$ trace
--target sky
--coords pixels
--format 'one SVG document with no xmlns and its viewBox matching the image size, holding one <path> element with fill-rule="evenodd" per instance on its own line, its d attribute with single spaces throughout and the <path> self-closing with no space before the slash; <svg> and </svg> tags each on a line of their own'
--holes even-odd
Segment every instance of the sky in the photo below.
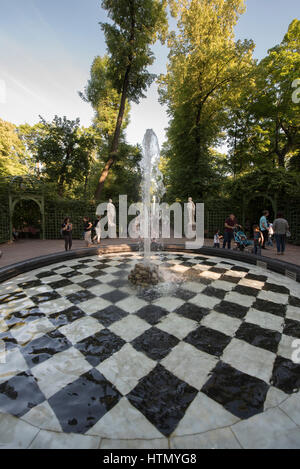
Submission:
<svg viewBox="0 0 300 469">
<path fill-rule="evenodd" d="M 18 124 L 26 123 L 33 124 L 39 121 L 39 115 L 51 121 L 55 114 L 72 119 L 79 117 L 82 125 L 88 126 L 92 123 L 93 112 L 89 104 L 82 101 L 77 92 L 83 90 L 89 77 L 90 67 L 95 56 L 105 54 L 106 48 L 103 34 L 99 22 L 106 20 L 105 12 L 101 9 L 101 0 L 8 0 L 0 0 L 0 118 Z M 262 59 L 270 48 L 281 42 L 292 20 L 300 17 L 300 0 L 246 0 L 247 11 L 240 19 L 236 29 L 236 39 L 253 39 L 256 44 L 255 58 Z M 165 138 L 165 129 L 168 125 L 168 118 L 165 108 L 158 103 L 157 85 L 153 84 L 149 89 L 146 98 L 141 101 L 139 105 L 132 104 L 131 121 L 127 129 L 127 138 L 130 144 L 141 143 L 146 129 L 153 128 L 157 135 L 161 146 Z M 153 49 L 157 59 L 149 71 L 156 74 L 165 73 L 168 51 L 166 46 L 156 44 Z"/>
</svg>

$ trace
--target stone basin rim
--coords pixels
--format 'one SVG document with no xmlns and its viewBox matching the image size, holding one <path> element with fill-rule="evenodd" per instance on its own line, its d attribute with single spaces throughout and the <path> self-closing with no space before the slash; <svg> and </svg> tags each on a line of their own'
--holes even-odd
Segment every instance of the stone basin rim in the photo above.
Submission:
<svg viewBox="0 0 300 469">
<path fill-rule="evenodd" d="M 78 258 L 91 257 L 97 255 L 105 255 L 139 251 L 139 244 L 124 244 L 122 245 L 111 245 L 100 247 L 79 249 L 67 252 L 60 252 L 44 256 L 28 259 L 27 260 L 0 268 L 0 283 L 7 281 L 19 275 L 45 266 Z M 222 258 L 228 260 L 242 262 L 259 267 L 264 267 L 265 269 L 291 278 L 297 282 L 300 282 L 300 267 L 294 264 L 279 260 L 267 257 L 258 257 L 252 254 L 242 252 L 233 250 L 228 250 L 210 247 L 204 247 L 197 249 L 187 249 L 181 244 L 166 244 L 159 250 L 162 252 L 179 252 L 197 255 L 205 255 Z"/>
</svg>

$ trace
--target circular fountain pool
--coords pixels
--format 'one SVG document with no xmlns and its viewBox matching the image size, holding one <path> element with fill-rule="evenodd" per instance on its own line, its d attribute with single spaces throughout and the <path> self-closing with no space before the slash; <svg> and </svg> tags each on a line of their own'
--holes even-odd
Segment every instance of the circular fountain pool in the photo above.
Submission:
<svg viewBox="0 0 300 469">
<path fill-rule="evenodd" d="M 270 447 L 275 446 L 300 447 L 300 352 L 300 292 L 299 283 L 277 274 L 240 262 L 198 254 L 158 252 L 151 259 L 165 274 L 166 282 L 149 289 L 135 288 L 128 281 L 128 274 L 141 257 L 138 253 L 124 253 L 75 259 L 34 270 L 1 284 L 0 325 L 0 342 L 5 348 L 0 366 L 0 446 L 22 447 L 147 447 L 152 448 L 221 447 Z"/>
</svg>

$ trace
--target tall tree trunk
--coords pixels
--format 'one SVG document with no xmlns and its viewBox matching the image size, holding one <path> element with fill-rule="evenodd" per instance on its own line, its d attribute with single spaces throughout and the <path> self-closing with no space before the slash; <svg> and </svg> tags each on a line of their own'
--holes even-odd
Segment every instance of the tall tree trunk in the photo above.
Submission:
<svg viewBox="0 0 300 469">
<path fill-rule="evenodd" d="M 100 199 L 100 196 L 110 169 L 115 162 L 116 161 L 120 137 L 123 120 L 124 116 L 127 97 L 128 92 L 129 82 L 133 59 L 133 55 L 131 51 L 128 58 L 129 62 L 125 74 L 123 84 L 119 111 L 115 130 L 110 152 L 108 161 L 107 161 L 99 179 L 97 187 L 95 194 L 95 199 Z M 131 24 L 131 32 L 129 42 L 133 47 L 135 38 L 135 5 L 134 0 L 129 0 L 130 4 Z"/>
</svg>

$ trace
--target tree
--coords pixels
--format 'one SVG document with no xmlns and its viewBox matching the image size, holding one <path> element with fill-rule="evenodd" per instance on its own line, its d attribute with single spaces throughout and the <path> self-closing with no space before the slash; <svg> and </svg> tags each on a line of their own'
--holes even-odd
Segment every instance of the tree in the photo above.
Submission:
<svg viewBox="0 0 300 469">
<path fill-rule="evenodd" d="M 144 92 L 154 79 L 154 75 L 150 74 L 147 69 L 154 62 L 154 57 L 150 47 L 159 37 L 162 41 L 166 34 L 167 27 L 166 6 L 166 0 L 102 0 L 102 6 L 107 12 L 112 23 L 101 23 L 104 32 L 108 51 L 107 78 L 120 96 L 120 100 L 117 117 L 110 147 L 108 158 L 100 176 L 95 196 L 99 198 L 110 169 L 117 159 L 118 155 L 118 149 L 123 121 L 127 102 L 138 102 L 144 96 Z"/>
<path fill-rule="evenodd" d="M 29 173 L 30 169 L 28 162 L 29 156 L 23 143 L 19 137 L 16 126 L 13 124 L 0 119 L 0 176 L 8 176 L 25 175 Z"/>
<path fill-rule="evenodd" d="M 160 77 L 160 101 L 168 106 L 168 111 L 171 120 L 167 134 L 169 146 L 169 166 L 172 182 L 172 188 L 176 191 L 177 197 L 186 198 L 189 194 L 195 198 L 203 198 L 211 188 L 215 173 L 211 148 L 218 145 L 224 137 L 222 130 L 226 127 L 228 102 L 247 78 L 253 66 L 252 52 L 254 47 L 252 41 L 234 41 L 234 28 L 240 15 L 244 10 L 244 0 L 171 0 L 170 4 L 174 15 L 178 18 L 178 34 L 172 32 L 169 37 L 170 54 L 167 74 Z"/>
<path fill-rule="evenodd" d="M 81 181 L 88 177 L 90 165 L 97 145 L 97 139 L 93 130 L 91 129 L 80 128 L 80 119 L 69 120 L 65 117 L 62 118 L 55 116 L 52 122 L 48 122 L 41 117 L 41 125 L 34 138 L 34 146 L 36 150 L 36 157 L 41 165 L 41 173 L 51 181 L 56 183 L 58 188 L 58 194 L 62 196 L 66 185 L 70 186 Z"/>
</svg>

